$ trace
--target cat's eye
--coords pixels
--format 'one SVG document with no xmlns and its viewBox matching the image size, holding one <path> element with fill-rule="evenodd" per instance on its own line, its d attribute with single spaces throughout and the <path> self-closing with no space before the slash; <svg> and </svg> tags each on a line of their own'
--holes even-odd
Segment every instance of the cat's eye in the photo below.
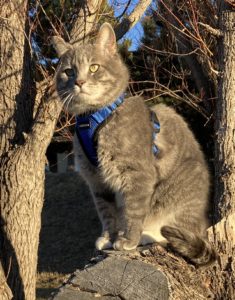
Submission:
<svg viewBox="0 0 235 300">
<path fill-rule="evenodd" d="M 93 65 L 90 65 L 89 69 L 91 73 L 93 73 L 97 72 L 100 66 L 101 65 L 95 64 L 91 64 Z"/>
<path fill-rule="evenodd" d="M 66 69 L 64 70 L 65 74 L 69 77 L 73 77 L 75 74 L 73 69 L 71 68 Z"/>
</svg>

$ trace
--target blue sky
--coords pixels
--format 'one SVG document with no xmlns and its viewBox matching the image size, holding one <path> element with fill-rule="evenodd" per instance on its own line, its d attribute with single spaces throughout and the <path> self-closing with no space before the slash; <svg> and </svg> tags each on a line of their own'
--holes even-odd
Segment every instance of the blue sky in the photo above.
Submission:
<svg viewBox="0 0 235 300">
<path fill-rule="evenodd" d="M 140 40 L 143 35 L 143 30 L 141 25 L 139 22 L 130 30 L 129 30 L 123 38 L 123 39 L 127 39 L 127 38 L 132 40 L 132 44 L 130 48 L 128 49 L 131 51 L 133 51 L 137 49 L 140 42 Z"/>
<path fill-rule="evenodd" d="M 123 39 L 127 39 L 127 38 L 132 40 L 132 44 L 129 50 L 131 50 L 132 51 L 137 49 L 141 38 L 143 35 L 143 30 L 141 25 L 139 21 L 131 30 L 129 30 L 123 38 Z M 108 3 L 114 7 L 115 16 L 117 16 L 121 15 L 128 1 L 126 0 L 116 0 L 118 1 L 113 0 L 109 0 Z M 128 14 L 131 12 L 138 2 L 137 0 L 132 0 L 134 1 L 131 1 L 130 5 L 126 13 Z"/>
</svg>

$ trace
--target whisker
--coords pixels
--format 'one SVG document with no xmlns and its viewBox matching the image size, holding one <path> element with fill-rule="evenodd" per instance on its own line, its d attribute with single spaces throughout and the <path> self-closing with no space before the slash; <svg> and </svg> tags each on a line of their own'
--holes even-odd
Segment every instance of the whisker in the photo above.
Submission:
<svg viewBox="0 0 235 300">
<path fill-rule="evenodd" d="M 67 105 L 67 111 L 70 104 L 73 99 L 73 95 L 72 94 L 69 96 L 72 96 L 68 99 L 67 103 L 66 107 Z"/>
<path fill-rule="evenodd" d="M 68 95 L 64 98 L 62 103 L 63 105 L 64 106 L 69 98 L 70 98 L 71 94 Z"/>
<path fill-rule="evenodd" d="M 65 90 L 63 89 L 59 91 L 59 97 L 60 95 L 62 102 L 63 107 L 64 105 L 65 110 L 68 110 L 69 105 L 70 105 L 74 98 L 74 97 L 73 93 L 69 90 Z"/>
<path fill-rule="evenodd" d="M 67 91 L 63 91 L 61 92 L 60 90 L 59 95 L 62 99 L 65 95 L 71 94 L 70 93 L 70 91 L 65 90 Z"/>
</svg>

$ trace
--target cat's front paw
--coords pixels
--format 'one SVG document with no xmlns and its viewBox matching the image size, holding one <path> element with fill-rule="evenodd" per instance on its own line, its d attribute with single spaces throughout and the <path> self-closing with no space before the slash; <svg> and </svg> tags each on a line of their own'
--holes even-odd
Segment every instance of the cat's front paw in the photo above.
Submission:
<svg viewBox="0 0 235 300">
<path fill-rule="evenodd" d="M 124 237 L 119 237 L 113 244 L 113 248 L 116 250 L 122 251 L 120 250 L 126 250 L 128 251 L 136 249 L 136 248 L 138 244 L 138 243 L 132 241 L 127 239 Z"/>
<path fill-rule="evenodd" d="M 95 245 L 97 250 L 103 250 L 112 248 L 112 244 L 108 237 L 104 237 L 103 236 L 99 237 L 96 241 Z"/>
</svg>

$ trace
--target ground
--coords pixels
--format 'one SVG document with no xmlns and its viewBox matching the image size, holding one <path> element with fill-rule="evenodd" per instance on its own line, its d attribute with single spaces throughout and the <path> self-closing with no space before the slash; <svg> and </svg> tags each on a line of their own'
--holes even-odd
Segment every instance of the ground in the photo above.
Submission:
<svg viewBox="0 0 235 300">
<path fill-rule="evenodd" d="M 38 270 L 37 287 L 37 300 L 47 299 L 50 294 L 65 280 L 68 275 L 77 269 L 83 267 L 93 255 L 94 251 L 94 245 L 96 237 L 100 234 L 101 228 L 93 202 L 88 188 L 85 183 L 77 173 L 46 173 L 46 186 L 45 199 L 42 216 L 42 228 L 40 237 Z"/>
</svg>

